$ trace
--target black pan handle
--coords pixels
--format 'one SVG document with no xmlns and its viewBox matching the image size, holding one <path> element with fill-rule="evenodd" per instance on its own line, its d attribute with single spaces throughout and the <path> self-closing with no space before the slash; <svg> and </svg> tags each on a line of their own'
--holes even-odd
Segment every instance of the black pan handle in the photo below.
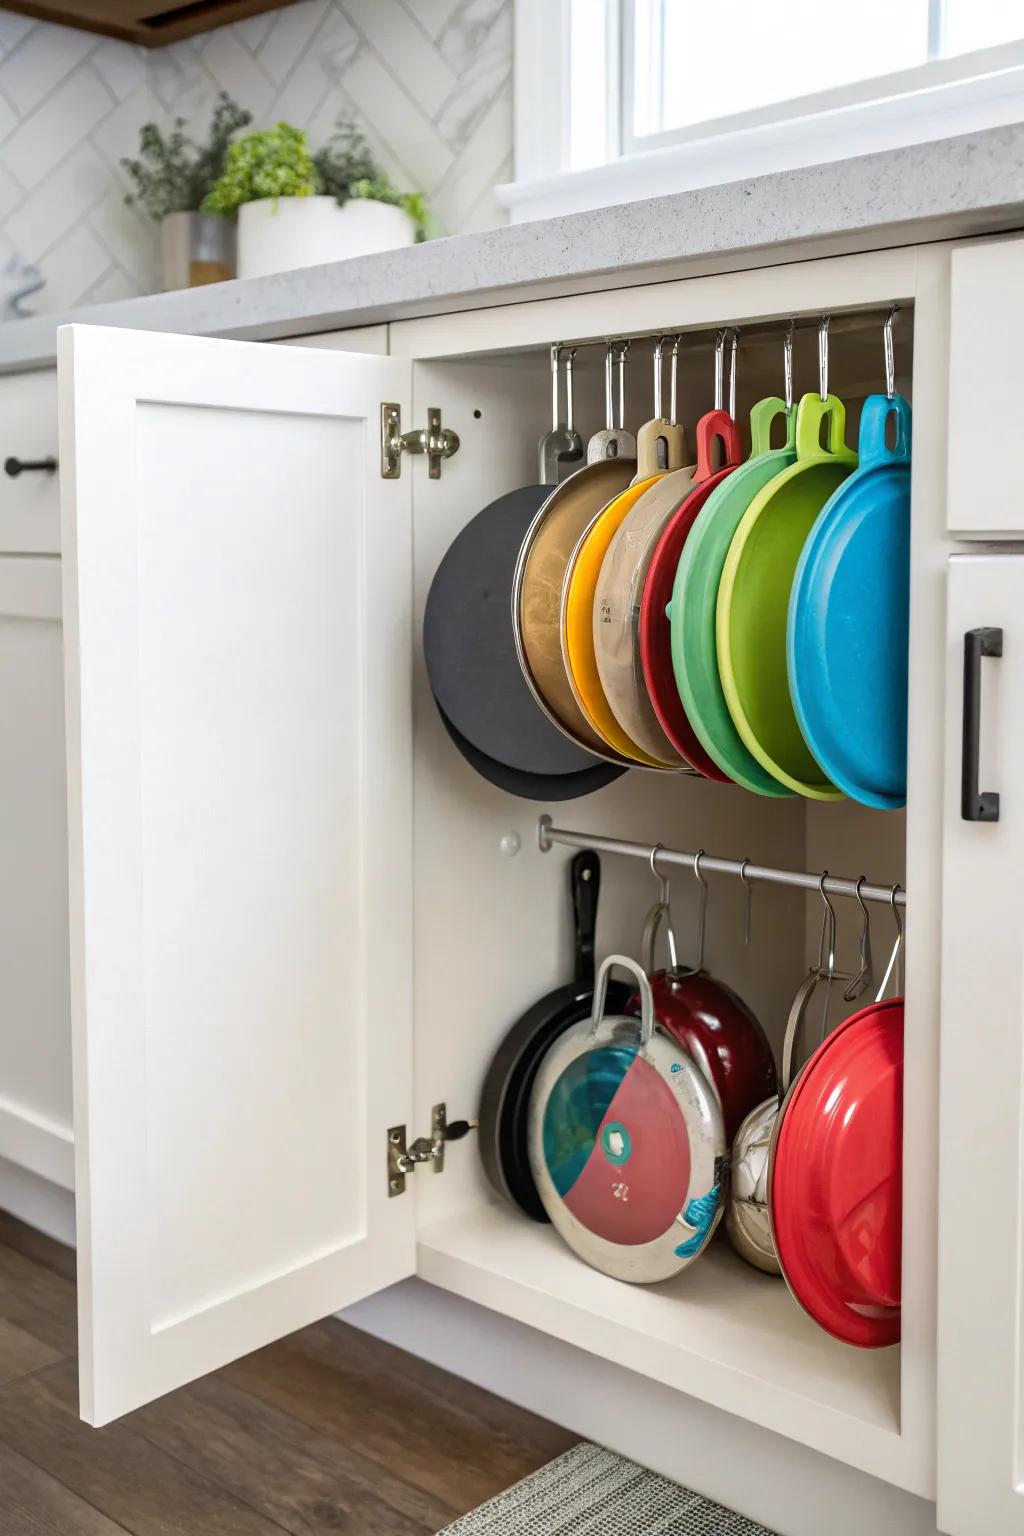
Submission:
<svg viewBox="0 0 1024 1536">
<path fill-rule="evenodd" d="M 999 821 L 999 792 L 981 791 L 979 787 L 979 757 L 981 706 L 981 663 L 983 657 L 1001 657 L 1003 653 L 1003 629 L 995 627 L 983 627 L 966 631 L 964 637 L 964 660 L 961 816 L 965 821 L 990 822 Z"/>
<path fill-rule="evenodd" d="M 571 886 L 574 920 L 574 982 L 579 989 L 593 991 L 595 977 L 595 944 L 597 913 L 600 884 L 600 858 L 594 850 L 585 850 L 576 854 L 571 862 Z"/>
</svg>

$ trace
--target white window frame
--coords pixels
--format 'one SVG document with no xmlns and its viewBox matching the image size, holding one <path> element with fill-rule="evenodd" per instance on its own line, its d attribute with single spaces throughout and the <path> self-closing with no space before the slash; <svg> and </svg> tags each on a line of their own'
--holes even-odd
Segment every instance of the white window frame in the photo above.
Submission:
<svg viewBox="0 0 1024 1536">
<path fill-rule="evenodd" d="M 573 0 L 515 0 L 515 181 L 496 189 L 513 222 L 619 203 L 974 132 L 1024 120 L 1024 41 L 940 59 L 943 0 L 930 0 L 928 62 L 909 69 L 642 139 L 632 137 L 632 20 L 637 0 L 590 0 L 600 14 L 583 47 L 605 67 L 604 112 L 594 109 L 588 129 L 596 159 L 603 143 L 607 163 L 572 170 Z"/>
</svg>

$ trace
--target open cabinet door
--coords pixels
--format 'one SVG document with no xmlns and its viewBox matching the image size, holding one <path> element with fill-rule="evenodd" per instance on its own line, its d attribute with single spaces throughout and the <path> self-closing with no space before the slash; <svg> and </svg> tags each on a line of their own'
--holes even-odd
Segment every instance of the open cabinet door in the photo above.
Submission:
<svg viewBox="0 0 1024 1536">
<path fill-rule="evenodd" d="M 380 478 L 380 402 L 410 403 L 410 365 L 405 360 L 75 326 L 59 335 L 76 1163 L 82 1416 L 97 1425 L 413 1272 L 412 1198 L 388 1199 L 386 1129 L 411 1119 L 411 476 Z"/>
<path fill-rule="evenodd" d="M 942 948 L 941 1084 L 939 1137 L 938 1527 L 951 1536 L 1019 1536 L 1024 1529 L 1024 1240 L 1024 924 L 1020 875 L 1024 861 L 1024 555 L 955 556 L 949 563 L 947 662 L 948 669 Z"/>
</svg>

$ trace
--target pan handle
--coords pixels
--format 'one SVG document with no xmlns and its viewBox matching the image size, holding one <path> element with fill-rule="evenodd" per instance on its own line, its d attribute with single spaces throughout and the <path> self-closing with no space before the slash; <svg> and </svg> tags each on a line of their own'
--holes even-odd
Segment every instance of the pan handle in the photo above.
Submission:
<svg viewBox="0 0 1024 1536">
<path fill-rule="evenodd" d="M 983 627 L 966 631 L 964 637 L 964 669 L 962 747 L 961 814 L 964 821 L 989 822 L 999 821 L 999 792 L 979 790 L 980 723 L 981 719 L 981 662 L 983 657 L 1001 657 L 1003 652 L 1003 629 L 996 627 Z"/>
<path fill-rule="evenodd" d="M 595 1035 L 603 1019 L 610 971 L 616 966 L 628 971 L 638 988 L 641 1002 L 640 1023 L 640 1044 L 643 1048 L 650 1042 L 654 1029 L 654 1012 L 653 997 L 649 980 L 643 968 L 633 959 L 620 955 L 611 955 L 604 960 L 598 972 L 595 990 L 590 1033 Z"/>
<path fill-rule="evenodd" d="M 601 874 L 600 857 L 592 850 L 585 850 L 576 854 L 570 863 L 570 874 L 574 927 L 574 983 L 580 991 L 592 991 L 594 987 L 596 926 Z"/>
</svg>

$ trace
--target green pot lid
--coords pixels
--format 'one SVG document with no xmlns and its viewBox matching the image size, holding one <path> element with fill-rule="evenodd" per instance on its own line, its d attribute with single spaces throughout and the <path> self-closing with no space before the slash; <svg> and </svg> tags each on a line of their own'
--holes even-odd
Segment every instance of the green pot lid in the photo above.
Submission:
<svg viewBox="0 0 1024 1536">
<path fill-rule="evenodd" d="M 797 413 L 795 462 L 771 479 L 755 496 L 740 521 L 726 557 L 718 593 L 716 628 L 719 670 L 727 705 L 740 738 L 754 758 L 785 787 L 814 800 L 843 799 L 842 792 L 827 778 L 803 738 L 791 700 L 787 664 L 787 625 L 790 590 L 805 540 L 826 500 L 857 466 L 857 455 L 844 445 L 845 410 L 838 397 L 807 394 L 801 399 Z M 827 429 L 827 447 L 821 444 L 822 425 Z"/>
<path fill-rule="evenodd" d="M 777 397 L 767 397 L 753 407 L 750 418 L 752 450 L 750 458 L 722 481 L 701 509 L 686 540 L 676 574 L 670 611 L 673 670 L 686 713 L 705 750 L 718 766 L 742 787 L 765 796 L 786 797 L 793 794 L 748 750 L 732 719 L 720 678 L 716 631 L 716 613 L 721 577 L 732 539 L 753 498 L 777 475 L 796 462 L 796 410 Z M 770 448 L 771 427 L 780 414 L 786 423 L 786 443 L 782 448 Z"/>
</svg>

